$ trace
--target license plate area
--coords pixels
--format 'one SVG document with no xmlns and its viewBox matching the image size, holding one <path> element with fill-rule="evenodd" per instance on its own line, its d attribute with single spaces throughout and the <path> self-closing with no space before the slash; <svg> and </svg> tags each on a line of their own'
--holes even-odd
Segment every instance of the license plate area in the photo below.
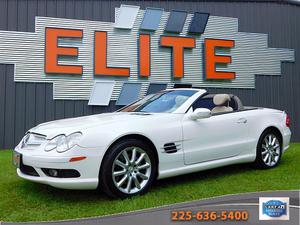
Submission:
<svg viewBox="0 0 300 225">
<path fill-rule="evenodd" d="M 20 167 L 21 159 L 22 155 L 19 153 L 15 151 L 13 151 L 13 165 L 18 168 Z"/>
</svg>

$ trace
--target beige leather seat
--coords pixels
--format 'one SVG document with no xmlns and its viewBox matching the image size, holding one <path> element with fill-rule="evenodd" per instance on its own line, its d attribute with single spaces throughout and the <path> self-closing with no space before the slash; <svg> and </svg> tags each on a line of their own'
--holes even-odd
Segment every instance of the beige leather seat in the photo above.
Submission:
<svg viewBox="0 0 300 225">
<path fill-rule="evenodd" d="M 179 96 L 181 95 L 178 96 L 175 98 L 175 102 L 177 107 L 181 106 L 189 97 L 187 96 Z"/>
<path fill-rule="evenodd" d="M 180 96 L 180 95 L 176 97 L 175 100 L 175 105 L 169 110 L 168 111 L 168 112 L 172 112 L 174 111 L 184 103 L 189 97 L 187 96 Z"/>
<path fill-rule="evenodd" d="M 216 113 L 231 112 L 233 111 L 233 108 L 229 106 L 230 96 L 227 94 L 216 94 L 213 99 L 213 102 L 216 106 L 212 109 L 212 113 Z"/>
</svg>

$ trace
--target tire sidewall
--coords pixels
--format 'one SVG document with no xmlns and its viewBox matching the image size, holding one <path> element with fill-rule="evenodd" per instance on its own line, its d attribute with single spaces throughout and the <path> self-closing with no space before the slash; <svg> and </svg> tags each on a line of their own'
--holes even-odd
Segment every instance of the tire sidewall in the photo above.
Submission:
<svg viewBox="0 0 300 225">
<path fill-rule="evenodd" d="M 108 150 L 107 154 L 103 157 L 101 168 L 99 175 L 100 185 L 105 193 L 112 197 L 117 197 L 126 198 L 137 195 L 141 195 L 148 191 L 152 184 L 156 178 L 157 171 L 157 167 L 155 157 L 152 149 L 148 145 L 143 142 L 139 140 L 133 139 L 127 139 L 129 140 L 124 140 L 116 144 Z M 150 159 L 151 163 L 151 174 L 147 184 L 142 190 L 136 193 L 131 194 L 127 194 L 120 191 L 115 185 L 113 181 L 112 175 L 112 171 L 113 163 L 116 158 L 124 149 L 129 147 L 133 147 L 133 146 L 142 148 L 146 152 Z"/>
<path fill-rule="evenodd" d="M 256 160 L 255 159 L 256 165 L 260 168 L 267 169 L 277 167 L 280 162 L 282 155 L 282 141 L 278 133 L 271 130 L 267 130 L 265 131 L 264 131 L 260 137 L 260 138 L 257 145 L 257 149 Z M 280 151 L 278 160 L 275 165 L 271 166 L 267 165 L 264 161 L 262 155 L 263 148 L 262 147 L 263 142 L 266 136 L 271 134 L 274 135 L 278 139 L 280 146 Z"/>
</svg>

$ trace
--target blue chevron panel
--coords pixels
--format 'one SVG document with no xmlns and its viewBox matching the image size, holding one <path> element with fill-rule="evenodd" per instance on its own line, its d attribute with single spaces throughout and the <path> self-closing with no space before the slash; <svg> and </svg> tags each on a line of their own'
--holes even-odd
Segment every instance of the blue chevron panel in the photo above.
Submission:
<svg viewBox="0 0 300 225">
<path fill-rule="evenodd" d="M 127 105 L 137 100 L 139 97 L 142 85 L 142 83 L 124 82 L 122 88 L 121 92 L 118 99 L 116 103 L 116 105 Z"/>
<path fill-rule="evenodd" d="M 116 28 L 127 29 L 132 29 L 137 15 L 139 11 L 140 6 L 125 5 L 121 5 L 118 16 L 117 17 L 114 25 Z"/>
<path fill-rule="evenodd" d="M 195 12 L 192 20 L 189 27 L 189 33 L 195 33 L 200 34 L 204 33 L 208 20 L 209 17 L 209 13 L 205 13 Z"/>
<path fill-rule="evenodd" d="M 156 93 L 162 90 L 165 90 L 167 88 L 167 84 L 159 83 L 150 83 L 149 87 L 147 91 L 147 95 L 150 94 Z"/>
<path fill-rule="evenodd" d="M 172 10 L 168 19 L 167 24 L 165 28 L 165 31 L 168 32 L 178 33 L 182 32 L 187 15 L 187 12 L 185 11 L 176 10 Z"/>
<path fill-rule="evenodd" d="M 163 9 L 159 8 L 157 8 L 147 7 L 141 24 L 140 29 L 154 31 L 158 28 L 163 11 Z"/>
</svg>

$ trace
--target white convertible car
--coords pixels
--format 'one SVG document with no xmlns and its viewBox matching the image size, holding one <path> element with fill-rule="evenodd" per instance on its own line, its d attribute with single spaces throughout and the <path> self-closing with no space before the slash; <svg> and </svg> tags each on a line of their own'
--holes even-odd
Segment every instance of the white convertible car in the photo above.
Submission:
<svg viewBox="0 0 300 225">
<path fill-rule="evenodd" d="M 272 109 L 253 107 L 244 107 L 237 96 L 225 94 L 209 94 L 203 89 L 171 89 L 150 95 L 127 106 L 116 112 L 54 121 L 41 124 L 29 130 L 14 151 L 14 162 L 17 167 L 17 172 L 20 177 L 31 181 L 43 183 L 59 188 L 72 189 L 100 189 L 110 196 L 125 197 L 145 193 L 155 180 L 233 164 L 254 162 L 259 168 L 271 168 L 277 166 L 282 155 L 289 145 L 291 134 L 289 127 L 289 117 L 285 112 Z"/>
</svg>

